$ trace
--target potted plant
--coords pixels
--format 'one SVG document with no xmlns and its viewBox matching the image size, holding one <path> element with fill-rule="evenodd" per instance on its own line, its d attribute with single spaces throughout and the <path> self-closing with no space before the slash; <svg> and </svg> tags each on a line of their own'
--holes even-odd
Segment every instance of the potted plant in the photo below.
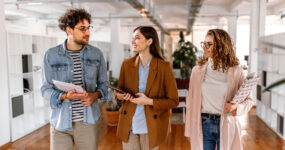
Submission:
<svg viewBox="0 0 285 150">
<path fill-rule="evenodd" d="M 190 41 L 185 41 L 184 38 L 183 32 L 180 32 L 180 39 L 178 43 L 178 48 L 173 54 L 175 64 L 176 63 L 180 63 L 181 65 L 180 70 L 182 81 L 179 80 L 178 83 L 182 82 L 188 84 L 189 84 L 189 80 L 192 69 L 196 64 L 197 59 L 196 55 L 197 49 L 197 47 L 193 45 Z M 187 87 L 188 89 L 188 86 L 183 85 L 182 84 L 183 88 Z"/>
<path fill-rule="evenodd" d="M 107 106 L 104 110 L 106 115 L 107 121 L 109 126 L 117 126 L 119 117 L 119 110 L 120 106 L 118 105 L 116 100 L 115 97 L 115 93 L 111 90 L 109 88 L 109 93 L 110 93 L 112 98 L 109 100 L 104 102 L 108 105 Z M 119 80 L 113 77 L 110 77 L 109 82 L 111 86 L 116 87 L 117 87 L 118 81 Z"/>
</svg>

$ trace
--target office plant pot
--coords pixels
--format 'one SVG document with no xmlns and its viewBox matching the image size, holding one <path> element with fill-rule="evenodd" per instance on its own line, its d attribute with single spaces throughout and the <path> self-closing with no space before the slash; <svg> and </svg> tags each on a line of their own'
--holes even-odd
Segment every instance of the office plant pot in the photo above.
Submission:
<svg viewBox="0 0 285 150">
<path fill-rule="evenodd" d="M 105 109 L 105 113 L 107 118 L 107 122 L 109 126 L 117 126 L 119 118 L 119 110 L 112 110 L 111 107 L 106 107 Z"/>
</svg>

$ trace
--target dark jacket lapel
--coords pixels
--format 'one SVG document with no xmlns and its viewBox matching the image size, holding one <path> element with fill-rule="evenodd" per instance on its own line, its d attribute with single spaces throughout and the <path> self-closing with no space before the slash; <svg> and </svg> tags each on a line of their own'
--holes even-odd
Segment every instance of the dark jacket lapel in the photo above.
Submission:
<svg viewBox="0 0 285 150">
<path fill-rule="evenodd" d="M 134 67 L 130 68 L 129 76 L 130 75 L 131 75 L 130 78 L 133 82 L 135 84 L 131 84 L 133 85 L 131 90 L 135 92 L 132 94 L 136 94 L 138 91 L 139 75 L 139 57 L 138 55 L 134 61 L 133 65 L 132 66 Z"/>
<path fill-rule="evenodd" d="M 153 82 L 156 77 L 157 73 L 158 62 L 158 58 L 152 57 L 152 59 L 150 65 L 148 78 L 146 87 L 146 91 L 145 94 L 148 95 L 149 95 L 150 90 Z"/>
</svg>

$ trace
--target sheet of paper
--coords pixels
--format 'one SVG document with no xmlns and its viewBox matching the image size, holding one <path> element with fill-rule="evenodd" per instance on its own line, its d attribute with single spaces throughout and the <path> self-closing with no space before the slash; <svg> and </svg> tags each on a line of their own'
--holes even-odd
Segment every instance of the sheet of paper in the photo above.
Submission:
<svg viewBox="0 0 285 150">
<path fill-rule="evenodd" d="M 84 91 L 84 90 L 81 86 L 75 85 L 71 83 L 62 82 L 62 81 L 53 80 L 54 85 L 61 90 L 67 92 L 72 90 L 75 89 L 77 93 L 83 93 Z"/>
</svg>

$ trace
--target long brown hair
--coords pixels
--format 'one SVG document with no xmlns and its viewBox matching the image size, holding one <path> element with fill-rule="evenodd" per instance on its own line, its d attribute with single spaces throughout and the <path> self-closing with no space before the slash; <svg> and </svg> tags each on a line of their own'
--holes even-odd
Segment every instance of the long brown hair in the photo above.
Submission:
<svg viewBox="0 0 285 150">
<path fill-rule="evenodd" d="M 229 67 L 233 67 L 239 65 L 239 61 L 235 53 L 235 48 L 229 35 L 227 32 L 221 29 L 212 29 L 207 32 L 206 36 L 212 36 L 214 40 L 213 41 L 213 52 L 212 50 L 213 56 L 212 55 L 213 64 L 213 68 L 214 70 L 218 70 L 222 69 L 223 73 L 224 71 L 228 71 Z M 201 66 L 207 62 L 209 58 L 205 58 L 203 57 L 198 61 L 198 65 Z"/>
<path fill-rule="evenodd" d="M 146 39 L 152 39 L 152 44 L 150 46 L 150 52 L 152 55 L 154 57 L 164 60 L 162 56 L 161 49 L 159 43 L 159 41 L 158 36 L 156 31 L 153 27 L 149 26 L 140 26 L 136 28 L 132 31 L 135 32 L 137 30 L 139 30 Z"/>
</svg>

